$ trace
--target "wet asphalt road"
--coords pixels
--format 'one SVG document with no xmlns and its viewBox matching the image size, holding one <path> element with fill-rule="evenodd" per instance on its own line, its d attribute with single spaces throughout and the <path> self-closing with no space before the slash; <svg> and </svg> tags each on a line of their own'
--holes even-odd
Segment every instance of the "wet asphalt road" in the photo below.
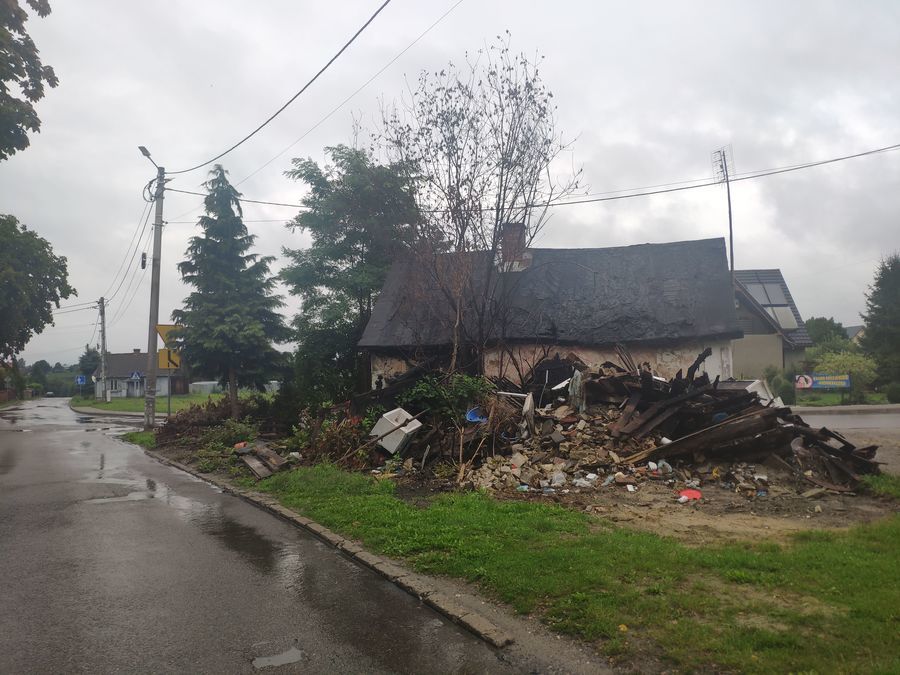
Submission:
<svg viewBox="0 0 900 675">
<path fill-rule="evenodd" d="M 857 446 L 872 445 L 879 446 L 875 459 L 883 464 L 882 470 L 894 474 L 900 474 L 900 412 L 823 414 L 810 412 L 800 414 L 806 422 L 816 428 L 824 426 L 839 432 Z"/>
<path fill-rule="evenodd" d="M 294 527 L 185 473 L 162 465 L 114 437 L 123 431 L 123 422 L 77 416 L 62 399 L 48 399 L 0 412 L 0 673 L 143 672 L 239 673 L 260 672 L 373 673 L 519 672 L 528 668 L 506 662 L 502 655 L 391 584 Z"/>
</svg>

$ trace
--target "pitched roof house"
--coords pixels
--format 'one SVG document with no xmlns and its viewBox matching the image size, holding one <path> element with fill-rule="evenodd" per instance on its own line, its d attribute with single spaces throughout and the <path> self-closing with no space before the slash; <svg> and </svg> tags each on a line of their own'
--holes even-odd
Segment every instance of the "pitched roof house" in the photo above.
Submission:
<svg viewBox="0 0 900 675">
<path fill-rule="evenodd" d="M 124 353 L 106 353 L 107 369 L 107 387 L 112 397 L 144 397 L 144 379 L 147 363 L 147 353 L 135 348 L 132 352 Z M 171 388 L 171 394 L 180 394 L 187 393 L 187 382 L 181 369 L 168 370 L 157 368 L 157 395 L 166 396 Z M 100 367 L 92 374 L 95 378 L 95 397 L 103 398 Z"/>
<path fill-rule="evenodd" d="M 444 254 L 428 260 L 409 258 L 394 263 L 358 346 L 371 355 L 373 384 L 379 376 L 387 381 L 430 356 L 447 354 L 453 342 L 456 319 L 455 298 L 462 297 L 459 330 L 467 339 L 487 346 L 480 356 L 484 373 L 520 381 L 543 357 L 573 352 L 589 365 L 615 359 L 615 344 L 626 344 L 637 362 L 649 362 L 662 376 L 671 377 L 681 368 L 687 368 L 703 348 L 713 347 L 713 355 L 705 365 L 711 376 L 731 376 L 731 340 L 742 335 L 737 321 L 723 238 L 701 240 L 604 248 L 576 249 L 524 248 L 522 240 L 505 243 L 499 260 L 492 260 L 490 252 Z"/>
<path fill-rule="evenodd" d="M 782 274 L 779 269 L 735 270 L 735 295 L 737 303 L 738 320 L 745 335 L 734 343 L 734 372 L 737 377 L 760 377 L 767 366 L 773 365 L 779 368 L 787 368 L 803 360 L 805 349 L 813 344 L 807 332 L 799 311 Z"/>
</svg>

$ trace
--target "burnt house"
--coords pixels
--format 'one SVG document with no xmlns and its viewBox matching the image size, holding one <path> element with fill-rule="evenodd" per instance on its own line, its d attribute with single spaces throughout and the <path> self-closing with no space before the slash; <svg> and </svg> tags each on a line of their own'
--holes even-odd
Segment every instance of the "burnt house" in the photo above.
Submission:
<svg viewBox="0 0 900 675">
<path fill-rule="evenodd" d="M 713 353 L 704 366 L 712 378 L 732 376 L 732 339 L 741 338 L 723 238 L 604 248 L 566 249 L 524 248 L 524 228 L 515 225 L 505 230 L 499 255 L 483 252 L 441 254 L 427 259 L 408 257 L 394 263 L 358 346 L 370 356 L 372 386 L 386 382 L 423 363 L 446 364 L 457 332 L 460 337 L 459 365 L 518 383 L 525 382 L 534 368 L 547 358 L 573 353 L 589 366 L 616 359 L 615 345 L 626 345 L 637 363 L 648 362 L 661 376 L 670 378 L 680 369 L 687 369 L 701 350 L 710 347 Z M 474 343 L 480 349 L 464 349 Z"/>
</svg>

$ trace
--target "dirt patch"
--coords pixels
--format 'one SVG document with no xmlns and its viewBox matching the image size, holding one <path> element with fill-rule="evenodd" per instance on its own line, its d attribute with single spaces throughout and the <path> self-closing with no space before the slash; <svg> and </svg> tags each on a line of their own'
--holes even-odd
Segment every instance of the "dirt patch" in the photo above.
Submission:
<svg viewBox="0 0 900 675">
<path fill-rule="evenodd" d="M 773 469 L 765 468 L 771 482 L 767 496 L 747 497 L 714 481 L 701 483 L 702 500 L 678 504 L 679 491 L 685 487 L 679 480 L 673 483 L 647 480 L 637 483 L 635 492 L 629 492 L 624 484 L 583 489 L 571 487 L 558 490 L 552 495 L 511 490 L 499 490 L 492 493 L 497 499 L 511 499 L 558 504 L 594 515 L 600 520 L 676 538 L 690 545 L 705 545 L 721 541 L 762 540 L 786 541 L 792 534 L 813 529 L 845 529 L 857 524 L 870 522 L 900 511 L 900 502 L 861 494 L 845 494 L 823 491 L 811 497 L 801 496 L 815 486 Z M 454 481 L 424 478 L 419 473 L 396 477 L 398 497 L 421 508 L 425 508 L 436 495 L 456 490 Z"/>
</svg>

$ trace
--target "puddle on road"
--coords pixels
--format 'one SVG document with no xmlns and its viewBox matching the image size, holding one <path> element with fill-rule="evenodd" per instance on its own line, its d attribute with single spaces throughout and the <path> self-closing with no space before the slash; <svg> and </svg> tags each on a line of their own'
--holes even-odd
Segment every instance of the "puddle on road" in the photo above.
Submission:
<svg viewBox="0 0 900 675">
<path fill-rule="evenodd" d="M 109 465 L 102 453 L 99 458 L 100 462 L 100 471 L 95 470 L 80 482 L 114 486 L 118 487 L 113 495 L 85 500 L 84 504 L 96 505 L 127 502 L 161 503 L 173 509 L 182 520 L 198 528 L 202 533 L 214 537 L 226 548 L 237 553 L 260 573 L 274 576 L 289 588 L 303 587 L 301 571 L 305 565 L 295 543 L 276 541 L 259 532 L 256 528 L 230 516 L 224 511 L 223 503 L 216 498 L 209 502 L 197 500 L 180 494 L 163 482 L 141 475 L 130 478 L 131 472 L 119 472 L 119 467 Z"/>
<path fill-rule="evenodd" d="M 276 667 L 295 663 L 305 658 L 305 653 L 296 647 L 292 647 L 283 653 L 266 657 L 257 657 L 253 659 L 252 664 L 255 669 L 262 669 L 272 667 Z"/>
<path fill-rule="evenodd" d="M 132 492 L 124 496 L 107 497 L 90 499 L 84 501 L 83 503 L 88 504 L 113 503 L 118 502 L 139 501 L 148 499 L 149 495 L 145 492 L 141 491 L 142 492 Z"/>
</svg>

